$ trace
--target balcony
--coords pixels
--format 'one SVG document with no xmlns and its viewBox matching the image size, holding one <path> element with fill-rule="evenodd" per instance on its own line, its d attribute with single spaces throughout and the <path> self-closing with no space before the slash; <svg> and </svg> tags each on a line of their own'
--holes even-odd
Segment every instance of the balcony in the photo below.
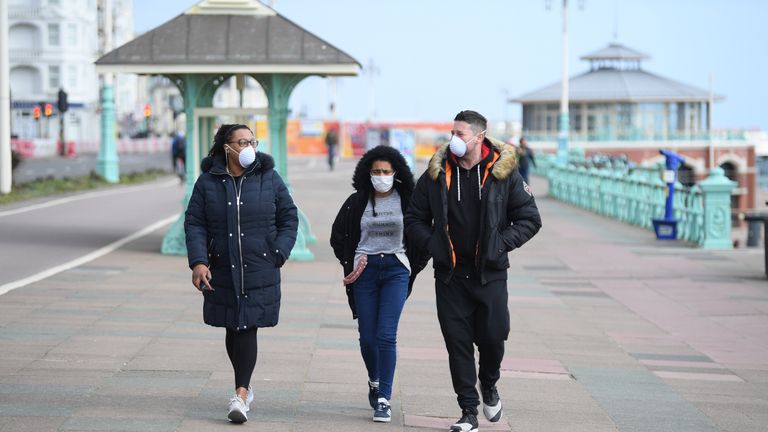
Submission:
<svg viewBox="0 0 768 432">
<path fill-rule="evenodd" d="M 43 51 L 39 49 L 29 50 L 31 49 L 9 49 L 9 60 L 12 62 L 37 62 L 42 60 L 43 56 Z"/>
<path fill-rule="evenodd" d="M 39 1 L 32 0 L 30 1 L 21 1 L 17 2 L 11 1 L 8 7 L 8 16 L 9 20 L 32 20 L 41 18 L 45 10 L 45 9 L 39 6 Z"/>
</svg>

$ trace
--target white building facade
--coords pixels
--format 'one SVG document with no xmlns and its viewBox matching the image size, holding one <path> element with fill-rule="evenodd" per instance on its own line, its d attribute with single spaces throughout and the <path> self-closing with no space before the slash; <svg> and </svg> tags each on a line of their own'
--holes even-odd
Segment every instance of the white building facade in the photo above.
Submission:
<svg viewBox="0 0 768 432">
<path fill-rule="evenodd" d="M 59 88 L 68 93 L 69 111 L 64 115 L 65 140 L 92 146 L 99 141 L 99 99 L 100 81 L 95 71 L 94 62 L 104 50 L 100 16 L 102 0 L 9 0 L 9 47 L 11 98 L 11 134 L 17 138 L 56 142 L 59 135 L 60 114 L 56 105 Z M 117 46 L 133 38 L 132 0 L 112 0 L 114 30 L 113 40 Z M 123 113 L 137 108 L 136 76 L 118 76 L 115 85 L 116 103 L 119 117 Z M 35 119 L 35 106 L 50 103 L 54 110 L 49 118 L 42 109 L 39 119 Z"/>
</svg>

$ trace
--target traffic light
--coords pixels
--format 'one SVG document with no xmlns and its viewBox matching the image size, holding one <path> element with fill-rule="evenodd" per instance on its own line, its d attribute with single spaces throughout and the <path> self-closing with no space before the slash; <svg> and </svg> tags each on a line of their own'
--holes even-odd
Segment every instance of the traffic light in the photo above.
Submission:
<svg viewBox="0 0 768 432">
<path fill-rule="evenodd" d="M 152 113 L 152 109 L 150 104 L 145 104 L 143 111 L 144 116 L 147 117 L 151 117 Z"/>
<path fill-rule="evenodd" d="M 33 117 L 35 120 L 39 120 L 41 115 L 41 110 L 42 112 L 40 105 L 35 105 L 33 108 Z"/>
<path fill-rule="evenodd" d="M 68 94 L 62 89 L 61 88 L 58 92 L 57 106 L 58 110 L 60 113 L 64 113 L 68 110 L 69 106 L 68 101 Z"/>
<path fill-rule="evenodd" d="M 50 117 L 53 113 L 53 105 L 50 103 L 45 103 L 44 108 L 44 114 L 46 117 Z"/>
</svg>

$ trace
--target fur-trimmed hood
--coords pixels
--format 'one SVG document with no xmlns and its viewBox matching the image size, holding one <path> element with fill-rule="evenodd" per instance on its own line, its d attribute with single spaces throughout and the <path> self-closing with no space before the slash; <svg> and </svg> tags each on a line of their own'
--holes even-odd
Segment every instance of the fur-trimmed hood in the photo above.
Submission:
<svg viewBox="0 0 768 432">
<path fill-rule="evenodd" d="M 508 177 L 517 166 L 518 164 L 516 152 L 513 146 L 507 144 L 500 140 L 490 137 L 485 137 L 483 145 L 488 144 L 493 151 L 500 154 L 499 158 L 493 166 L 491 173 L 498 180 L 502 180 Z M 433 180 L 437 180 L 440 172 L 445 170 L 445 166 L 447 155 L 449 148 L 449 144 L 445 144 L 433 155 L 429 162 L 427 170 L 429 177 Z"/>
<path fill-rule="evenodd" d="M 223 175 L 228 174 L 224 154 L 217 154 L 219 155 L 208 156 L 203 159 L 201 163 L 201 173 L 209 172 L 215 175 Z M 256 170 L 265 171 L 274 168 L 275 165 L 274 160 L 271 155 L 258 151 L 257 150 L 255 161 L 245 170 L 246 174 Z"/>
</svg>

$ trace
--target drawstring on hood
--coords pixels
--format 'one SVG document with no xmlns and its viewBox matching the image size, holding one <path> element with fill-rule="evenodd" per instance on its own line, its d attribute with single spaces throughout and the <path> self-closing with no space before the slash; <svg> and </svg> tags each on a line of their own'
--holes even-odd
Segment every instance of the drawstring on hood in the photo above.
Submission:
<svg viewBox="0 0 768 432">
<path fill-rule="evenodd" d="M 482 200 L 482 183 L 480 171 L 480 165 L 478 163 L 476 173 L 477 171 L 477 181 L 478 189 L 480 200 Z M 457 185 L 458 201 L 461 202 L 461 185 L 460 176 L 461 168 L 457 163 Z"/>
<path fill-rule="evenodd" d="M 458 164 L 457 166 L 457 171 L 456 169 L 457 176 L 457 180 L 458 196 L 458 200 L 460 203 L 461 199 L 461 190 L 460 183 L 461 185 L 460 178 L 460 174 L 461 168 Z"/>
</svg>

